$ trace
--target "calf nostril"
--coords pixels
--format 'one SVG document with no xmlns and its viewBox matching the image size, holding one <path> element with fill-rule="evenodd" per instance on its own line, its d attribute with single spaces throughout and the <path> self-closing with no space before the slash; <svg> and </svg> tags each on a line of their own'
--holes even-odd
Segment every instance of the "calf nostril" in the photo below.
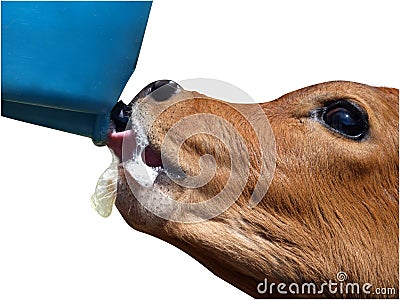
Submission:
<svg viewBox="0 0 400 300">
<path fill-rule="evenodd" d="M 180 91 L 182 89 L 180 85 L 175 82 L 171 80 L 159 80 L 149 84 L 138 93 L 133 99 L 130 103 L 129 105 L 131 105 L 136 101 L 140 99 L 150 95 L 154 100 L 159 101 L 163 101 L 167 100 L 173 95 Z"/>
<path fill-rule="evenodd" d="M 167 100 L 173 95 L 177 93 L 181 88 L 176 82 L 169 80 L 160 80 L 152 83 L 152 85 L 150 93 L 149 93 L 152 98 L 157 101 L 163 101 Z"/>
<path fill-rule="evenodd" d="M 125 130 L 129 120 L 131 113 L 131 109 L 134 102 L 149 95 L 156 101 L 164 101 L 169 99 L 173 95 L 179 92 L 183 88 L 178 84 L 171 80 L 159 80 L 149 84 L 138 93 L 128 105 L 125 104 L 121 101 L 117 102 L 113 108 L 110 114 L 114 124 L 116 132 L 120 132 Z"/>
</svg>

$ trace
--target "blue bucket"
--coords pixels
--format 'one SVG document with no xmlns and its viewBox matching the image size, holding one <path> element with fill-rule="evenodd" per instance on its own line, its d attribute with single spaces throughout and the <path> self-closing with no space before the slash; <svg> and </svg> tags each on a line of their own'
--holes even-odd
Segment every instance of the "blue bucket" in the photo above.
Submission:
<svg viewBox="0 0 400 300">
<path fill-rule="evenodd" d="M 135 68 L 143 38 L 152 2 L 137 1 L 75 2 L 64 1 L 60 2 L 8 2 L 2 1 L 1 36 L 2 47 L 1 62 L 2 80 L 1 78 L 2 116 L 56 129 L 92 138 L 96 145 L 105 145 L 110 119 L 110 113 Z"/>
</svg>

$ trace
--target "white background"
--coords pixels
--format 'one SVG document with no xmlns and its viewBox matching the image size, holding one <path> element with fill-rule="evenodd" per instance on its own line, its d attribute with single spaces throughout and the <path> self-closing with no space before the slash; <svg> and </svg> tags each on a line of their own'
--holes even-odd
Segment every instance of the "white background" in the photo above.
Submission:
<svg viewBox="0 0 400 300">
<path fill-rule="evenodd" d="M 149 297 L 184 299 L 248 299 L 246 295 L 214 275 L 186 254 L 164 242 L 133 230 L 126 224 L 116 210 L 109 219 L 103 219 L 92 210 L 89 199 L 93 192 L 97 179 L 110 162 L 108 149 L 95 147 L 90 139 L 0 117 L 1 140 L 0 155 L 1 178 L 0 191 L 0 299 L 141 299 Z M 133 95 L 151 81 L 166 78 L 177 80 L 201 77 L 220 79 L 238 86 L 260 102 L 274 99 L 287 92 L 315 83 L 332 80 L 350 80 L 380 86 L 399 87 L 399 10 L 394 1 L 177 1 L 154 0 L 139 60 L 133 77 L 121 98 L 128 102 Z"/>
</svg>

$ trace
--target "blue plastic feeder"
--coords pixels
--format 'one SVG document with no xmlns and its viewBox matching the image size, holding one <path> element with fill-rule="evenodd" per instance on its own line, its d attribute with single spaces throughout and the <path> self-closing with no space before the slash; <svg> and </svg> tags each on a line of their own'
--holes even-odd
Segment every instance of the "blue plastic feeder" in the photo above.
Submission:
<svg viewBox="0 0 400 300">
<path fill-rule="evenodd" d="M 85 136 L 90 137 L 96 145 L 105 145 L 110 119 L 110 113 L 135 68 L 143 38 L 152 2 L 144 1 L 68 2 L 12 2 L 2 1 L 1 36 L 2 47 L 1 60 L 2 116 Z"/>
</svg>

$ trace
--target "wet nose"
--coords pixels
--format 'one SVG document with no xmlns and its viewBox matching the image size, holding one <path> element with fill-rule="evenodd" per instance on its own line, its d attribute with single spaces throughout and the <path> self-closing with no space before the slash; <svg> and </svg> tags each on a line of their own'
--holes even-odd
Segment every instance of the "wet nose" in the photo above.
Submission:
<svg viewBox="0 0 400 300">
<path fill-rule="evenodd" d="M 115 126 L 116 132 L 120 132 L 125 130 L 131 114 L 131 108 L 134 102 L 142 98 L 149 96 L 153 98 L 154 100 L 159 102 L 168 100 L 171 96 L 179 92 L 183 88 L 178 84 L 171 80 L 160 80 L 152 82 L 145 87 L 135 96 L 131 102 L 127 105 L 120 101 L 115 105 L 111 112 L 111 118 Z"/>
</svg>

